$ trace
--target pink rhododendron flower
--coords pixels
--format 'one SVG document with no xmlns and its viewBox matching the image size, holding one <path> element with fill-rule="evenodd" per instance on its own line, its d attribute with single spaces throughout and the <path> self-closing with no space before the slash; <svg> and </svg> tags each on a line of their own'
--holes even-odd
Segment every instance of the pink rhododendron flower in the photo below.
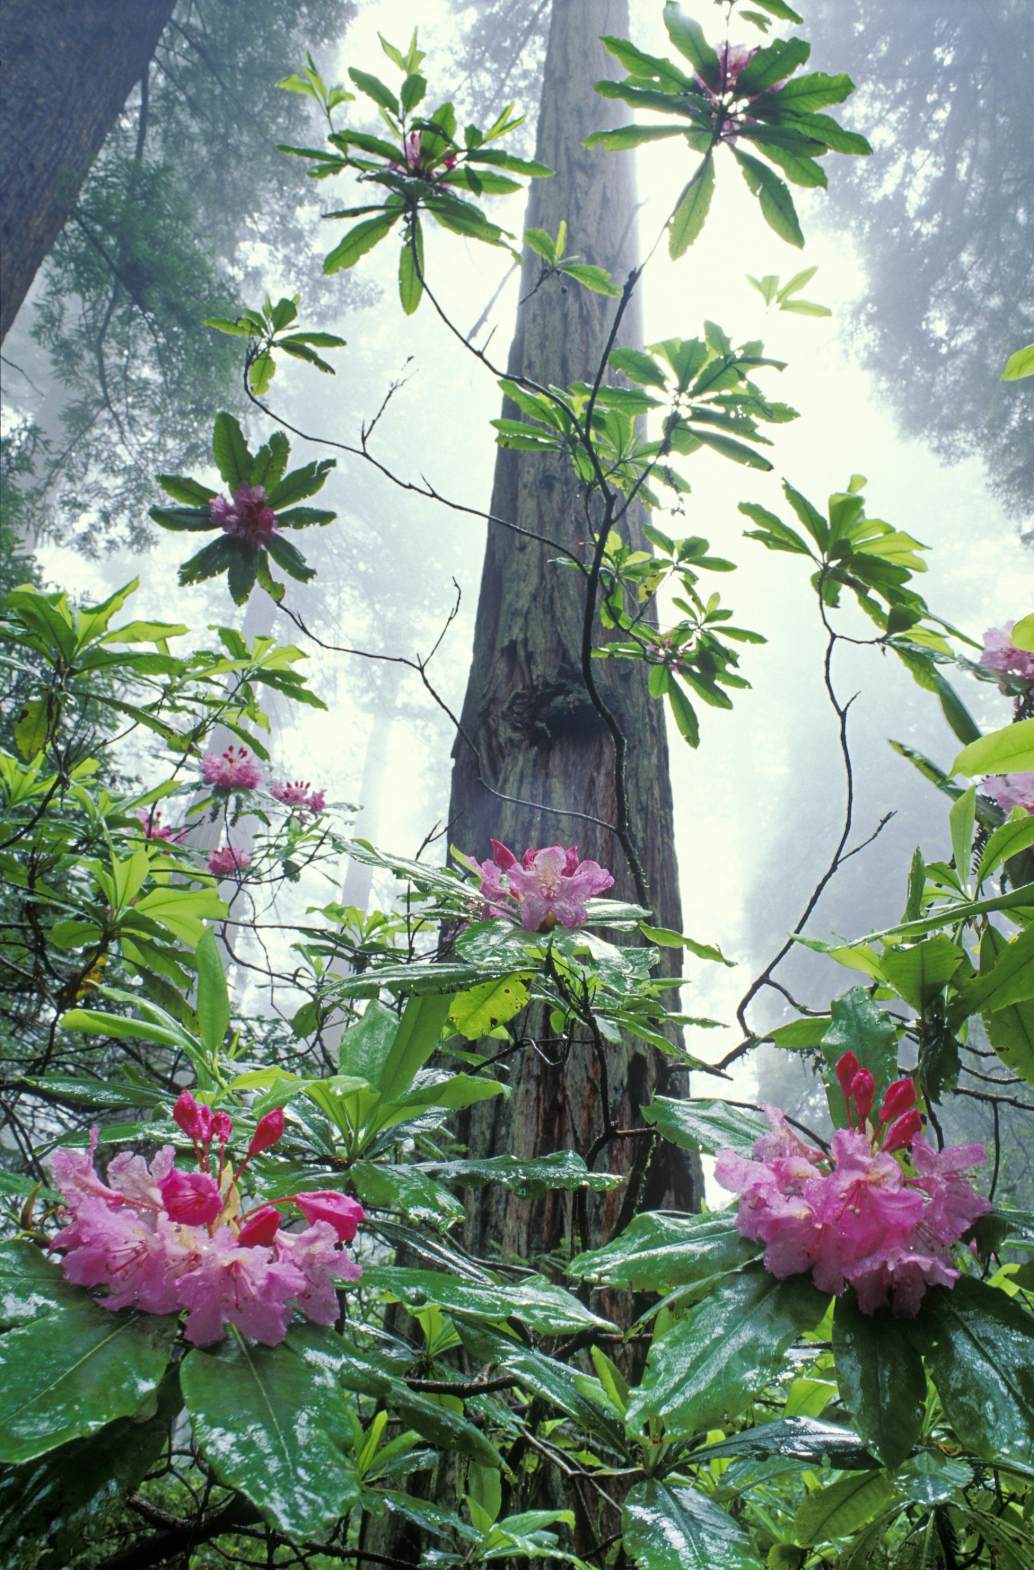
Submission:
<svg viewBox="0 0 1034 1570">
<path fill-rule="evenodd" d="M 730 1150 L 719 1151 L 715 1174 L 720 1184 L 740 1195 L 736 1225 L 742 1236 L 765 1244 L 764 1265 L 776 1277 L 810 1272 L 817 1289 L 838 1295 L 853 1285 L 862 1312 L 870 1314 L 890 1302 L 895 1313 L 914 1316 L 928 1285 L 952 1286 L 958 1278 L 949 1250 L 990 1206 L 969 1182 L 970 1171 L 987 1157 L 983 1146 L 973 1145 L 933 1150 L 923 1136 L 912 1080 L 899 1078 L 885 1092 L 877 1129 L 867 1120 L 875 1088 L 853 1054 L 844 1054 L 836 1069 L 848 1114 L 858 1125 L 834 1133 L 829 1156 L 808 1147 L 794 1134 L 777 1108 L 764 1107 L 771 1132 L 755 1142 L 752 1160 Z M 894 1156 L 910 1145 L 909 1164 Z"/>
<path fill-rule="evenodd" d="M 146 1313 L 167 1314 L 187 1310 L 185 1337 L 195 1345 L 209 1345 L 221 1338 L 228 1323 L 264 1344 L 275 1345 L 285 1336 L 295 1308 L 319 1324 L 331 1324 L 338 1316 L 336 1282 L 359 1280 L 362 1268 L 343 1252 L 343 1240 L 352 1241 L 364 1213 L 358 1202 L 333 1192 L 291 1196 L 236 1216 L 224 1202 L 224 1192 L 236 1193 L 250 1156 L 275 1144 L 284 1130 L 280 1108 L 262 1118 L 231 1184 L 223 1175 L 224 1151 L 233 1123 L 226 1113 L 213 1113 L 186 1090 L 176 1102 L 172 1117 L 194 1143 L 197 1171 L 177 1169 L 173 1146 L 164 1146 L 150 1163 L 127 1151 L 112 1159 L 104 1182 L 94 1167 L 99 1130 L 93 1128 L 87 1151 L 59 1150 L 51 1160 L 52 1178 L 61 1191 L 66 1221 L 50 1245 L 62 1252 L 65 1277 L 86 1289 L 103 1289 L 100 1305 L 111 1310 L 133 1307 Z M 322 1211 L 302 1232 L 285 1231 L 279 1208 L 294 1203 L 304 1212 L 306 1201 Z M 212 1137 L 220 1141 L 220 1182 L 207 1172 Z"/>
<path fill-rule="evenodd" d="M 506 915 L 518 920 L 526 930 L 537 932 L 549 931 L 558 924 L 566 928 L 579 927 L 587 918 L 585 900 L 610 888 L 614 882 L 612 874 L 593 860 L 580 860 L 577 849 L 558 845 L 537 850 L 527 849 L 520 863 L 506 846 L 492 840 L 493 858 L 478 865 L 481 876 L 481 890 L 491 915 Z"/>
<path fill-rule="evenodd" d="M 1034 684 L 1034 653 L 1017 648 L 1011 641 L 1011 634 L 1016 622 L 1010 619 L 1000 628 L 989 628 L 984 635 L 984 648 L 978 662 L 986 668 L 1019 678 Z"/>
<path fill-rule="evenodd" d="M 153 809 L 148 810 L 140 809 L 134 813 L 140 827 L 140 831 L 146 839 L 178 843 L 185 835 L 187 831 L 183 829 L 176 831 L 169 825 L 163 825 L 161 821 L 161 813 Z"/>
<path fill-rule="evenodd" d="M 263 777 L 261 768 L 245 747 L 231 745 L 222 754 L 208 753 L 201 759 L 201 771 L 204 782 L 215 790 L 234 791 L 253 789 L 261 784 Z"/>
<path fill-rule="evenodd" d="M 308 781 L 297 780 L 273 785 L 270 794 L 277 800 L 285 804 L 316 815 L 323 811 L 326 805 L 325 791 L 312 789 Z"/>
<path fill-rule="evenodd" d="M 227 533 L 243 539 L 253 546 L 264 546 L 276 531 L 276 514 L 267 504 L 265 487 L 261 485 L 251 486 L 243 485 L 234 489 L 232 502 L 221 496 L 210 498 L 208 505 L 211 519 Z"/>
<path fill-rule="evenodd" d="M 1034 814 L 1034 772 L 1022 772 L 994 776 L 984 779 L 981 786 L 982 791 L 989 796 L 1008 814 L 1014 807 L 1021 807 L 1029 813 Z"/>
<path fill-rule="evenodd" d="M 183 1275 L 178 1284 L 179 1303 L 190 1310 L 184 1330 L 188 1340 L 203 1347 L 222 1339 L 226 1323 L 236 1325 L 243 1333 L 264 1344 L 275 1345 L 286 1336 L 291 1314 L 291 1299 L 308 1288 L 306 1278 L 296 1267 L 278 1260 L 272 1247 L 241 1246 L 229 1227 L 219 1227 L 209 1240 L 194 1269 Z"/>
<path fill-rule="evenodd" d="M 293 1195 L 293 1202 L 310 1223 L 323 1222 L 332 1226 L 338 1239 L 344 1242 L 350 1242 L 354 1239 L 358 1226 L 366 1218 L 362 1204 L 348 1196 L 334 1191 L 307 1191 Z"/>
<path fill-rule="evenodd" d="M 209 856 L 207 864 L 210 872 L 220 877 L 228 877 L 247 868 L 252 862 L 249 854 L 230 845 L 213 849 Z"/>
</svg>

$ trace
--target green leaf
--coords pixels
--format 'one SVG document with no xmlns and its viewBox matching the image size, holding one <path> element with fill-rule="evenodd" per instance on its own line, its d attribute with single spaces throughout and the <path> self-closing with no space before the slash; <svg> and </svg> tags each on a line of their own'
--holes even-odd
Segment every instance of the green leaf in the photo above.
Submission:
<svg viewBox="0 0 1034 1570">
<path fill-rule="evenodd" d="M 197 1444 L 220 1480 L 248 1497 L 274 1527 L 291 1537 L 317 1538 L 359 1501 L 357 1474 L 342 1453 L 342 1444 L 351 1434 L 350 1409 L 331 1371 L 303 1361 L 288 1342 L 275 1347 L 259 1346 L 233 1334 L 215 1349 L 191 1349 L 181 1367 L 181 1386 Z"/>
<path fill-rule="evenodd" d="M 898 1469 L 895 1478 L 895 1486 L 910 1501 L 929 1506 L 947 1502 L 956 1497 L 973 1482 L 973 1468 L 966 1463 L 937 1452 L 925 1451 L 914 1456 Z"/>
<path fill-rule="evenodd" d="M 230 1010 L 228 991 L 219 948 L 213 933 L 207 929 L 197 944 L 195 955 L 198 980 L 197 1014 L 199 1033 L 206 1049 L 213 1057 L 222 1047 L 229 1024 Z"/>
<path fill-rule="evenodd" d="M 357 87 L 379 105 L 397 117 L 400 112 L 399 102 L 394 93 L 375 75 L 349 67 L 349 75 Z"/>
<path fill-rule="evenodd" d="M 387 1291 L 412 1310 L 418 1310 L 430 1303 L 460 1317 L 498 1321 L 513 1318 L 547 1334 L 576 1332 L 591 1327 L 613 1328 L 608 1321 L 594 1314 L 563 1288 L 551 1284 L 540 1277 L 522 1277 L 518 1285 L 468 1280 L 446 1272 L 394 1266 L 379 1265 L 365 1267 L 363 1281 L 366 1289 Z"/>
<path fill-rule="evenodd" d="M 0 1460 L 17 1463 L 29 1460 L 69 1441 L 96 1432 L 114 1419 L 135 1414 L 157 1387 L 168 1362 L 177 1328 L 176 1315 L 159 1316 L 128 1313 L 113 1314 L 95 1306 L 84 1292 L 76 1305 L 38 1319 L 0 1337 Z"/>
<path fill-rule="evenodd" d="M 407 1091 L 418 1072 L 430 1058 L 436 1049 L 453 1000 L 450 994 L 423 994 L 410 998 L 403 1013 L 390 1049 L 385 1059 L 377 1086 L 386 1100 L 395 1100 Z"/>
<path fill-rule="evenodd" d="M 863 1439 L 888 1469 L 893 1470 L 909 1455 L 921 1436 L 926 1402 L 926 1378 L 921 1358 L 913 1343 L 903 1320 L 884 1308 L 875 1314 L 862 1314 L 853 1293 L 848 1293 L 836 1301 L 833 1325 L 833 1347 L 838 1386 L 843 1401 Z"/>
<path fill-rule="evenodd" d="M 263 350 L 251 363 L 248 369 L 248 382 L 250 389 L 256 396 L 261 397 L 268 389 L 275 375 L 276 367 L 274 356 L 267 350 Z"/>
<path fill-rule="evenodd" d="M 529 985 L 518 977 L 506 977 L 495 980 L 490 980 L 459 994 L 453 999 L 448 1018 L 467 1041 L 476 1041 L 511 1019 L 527 1006 L 530 995 Z"/>
<path fill-rule="evenodd" d="M 418 217 L 414 214 L 400 250 L 398 282 L 400 301 L 405 315 L 411 315 L 417 310 L 423 294 L 424 256 L 422 228 Z"/>
<path fill-rule="evenodd" d="M 881 1011 L 864 988 L 859 986 L 852 989 L 831 1004 L 833 1022 L 820 1043 L 824 1056 L 831 1069 L 843 1052 L 852 1051 L 857 1056 L 860 1066 L 872 1073 L 876 1082 L 877 1096 L 896 1076 L 896 1048 L 897 1028 L 893 1020 Z M 846 1111 L 838 1087 L 829 1089 L 829 1105 L 834 1124 L 838 1127 L 846 1126 Z"/>
<path fill-rule="evenodd" d="M 1003 370 L 1001 380 L 1006 381 L 1014 381 L 1034 375 L 1034 343 L 1014 352 L 1007 361 Z"/>
<path fill-rule="evenodd" d="M 330 472 L 336 465 L 336 460 L 325 459 L 311 462 L 287 473 L 268 490 L 267 500 L 270 506 L 278 512 L 290 504 L 303 500 L 319 492 L 325 483 Z"/>
<path fill-rule="evenodd" d="M 233 415 L 221 411 L 215 418 L 213 429 L 213 455 L 221 476 L 231 490 L 250 481 L 252 462 L 239 422 Z"/>
<path fill-rule="evenodd" d="M 564 275 L 572 278 L 593 292 L 610 296 L 619 296 L 622 292 L 620 287 L 614 283 L 606 269 L 592 264 L 574 263 L 564 263 L 559 270 Z"/>
<path fill-rule="evenodd" d="M 690 61 L 701 78 L 711 86 L 717 86 L 720 78 L 720 67 L 717 54 L 707 42 L 699 23 L 683 14 L 675 0 L 667 0 L 664 12 L 664 23 L 670 39 L 677 49 Z"/>
<path fill-rule="evenodd" d="M 714 159 L 709 152 L 680 196 L 669 222 L 669 253 L 674 260 L 686 252 L 702 231 L 708 215 L 715 186 Z"/>
<path fill-rule="evenodd" d="M 19 1239 L 0 1243 L 0 1324 L 7 1326 L 32 1321 L 67 1308 L 74 1308 L 84 1302 L 83 1291 L 66 1281 L 59 1265 L 36 1245 L 26 1240 Z"/>
<path fill-rule="evenodd" d="M 673 680 L 668 687 L 667 696 L 677 728 L 682 736 L 694 748 L 698 746 L 700 738 L 699 723 L 694 709 L 678 682 Z"/>
<path fill-rule="evenodd" d="M 833 75 L 817 72 L 797 77 L 781 89 L 778 96 L 781 104 L 791 106 L 797 112 L 813 112 L 844 101 L 854 90 L 854 84 L 849 76 L 844 73 Z"/>
<path fill-rule="evenodd" d="M 752 1155 L 754 1143 L 768 1132 L 767 1122 L 758 1114 L 718 1101 L 679 1100 L 657 1097 L 641 1110 L 644 1119 L 655 1126 L 664 1137 L 685 1148 L 712 1153 L 726 1147 L 745 1155 Z"/>
<path fill-rule="evenodd" d="M 1034 844 L 1034 815 L 1029 813 L 1015 814 L 991 833 L 984 848 L 977 870 L 978 878 L 982 881 L 991 875 L 1001 865 L 1015 855 Z"/>
<path fill-rule="evenodd" d="M 623 1178 L 609 1173 L 589 1171 L 582 1157 L 572 1151 L 557 1150 L 539 1158 L 523 1158 L 510 1155 L 422 1163 L 421 1170 L 431 1171 L 437 1179 L 464 1187 L 477 1187 L 490 1182 L 500 1182 L 519 1198 L 539 1198 L 549 1191 L 587 1188 L 602 1193 L 621 1185 Z"/>
<path fill-rule="evenodd" d="M 207 508 L 203 510 L 195 508 L 170 508 L 155 506 L 148 509 L 148 515 L 161 526 L 179 532 L 204 532 L 216 527 Z"/>
<path fill-rule="evenodd" d="M 50 732 L 51 721 L 58 719 L 59 709 L 48 697 L 31 700 L 23 705 L 19 713 L 14 729 L 15 742 L 22 756 L 30 760 L 43 750 Z"/>
<path fill-rule="evenodd" d="M 636 383 L 659 388 L 663 391 L 667 391 L 667 377 L 652 355 L 644 351 L 630 348 L 619 348 L 611 351 L 609 358 L 610 365 Z"/>
<path fill-rule="evenodd" d="M 952 772 L 969 776 L 1034 771 L 1034 718 L 1019 721 L 983 736 L 963 748 L 952 765 Z"/>
<path fill-rule="evenodd" d="M 387 235 L 401 215 L 399 210 L 373 218 L 364 220 L 348 231 L 324 259 L 323 272 L 328 275 L 351 267 Z"/>
<path fill-rule="evenodd" d="M 1034 998 L 1002 1006 L 1001 1008 L 984 1010 L 984 1024 L 992 1047 L 1011 1072 L 1034 1085 Z M 989 972 L 1008 945 L 1005 936 L 992 925 L 988 924 L 981 938 L 981 969 Z"/>
<path fill-rule="evenodd" d="M 949 1012 L 949 1023 L 954 1029 L 969 1015 L 978 1011 L 996 1011 L 1034 997 L 1034 924 L 999 946 L 990 947 L 982 952 L 980 973 L 960 987 L 958 995 Z"/>
<path fill-rule="evenodd" d="M 316 570 L 308 565 L 303 555 L 293 543 L 279 534 L 273 534 L 267 542 L 266 549 L 270 558 L 296 581 L 307 582 L 316 576 Z"/>
<path fill-rule="evenodd" d="M 218 493 L 190 478 L 167 475 L 155 475 L 156 479 L 163 490 L 174 499 L 188 508 L 201 508 L 207 511 L 207 502 Z"/>
<path fill-rule="evenodd" d="M 617 1238 L 605 1246 L 577 1255 L 568 1266 L 568 1274 L 579 1280 L 598 1282 L 606 1287 L 665 1293 L 673 1288 L 705 1280 L 742 1268 L 757 1255 L 757 1245 L 748 1242 L 737 1233 L 734 1216 L 725 1213 L 685 1216 L 655 1211 L 638 1214 Z"/>
<path fill-rule="evenodd" d="M 880 971 L 910 1006 L 920 1013 L 954 975 L 963 959 L 963 950 L 945 934 L 939 934 L 912 945 L 897 945 L 886 949 L 880 960 Z"/>
<path fill-rule="evenodd" d="M 772 462 L 754 449 L 732 438 L 711 432 L 694 423 L 692 427 L 692 435 L 700 442 L 728 459 L 761 471 L 770 472 L 773 468 Z"/>
<path fill-rule="evenodd" d="M 441 1231 L 463 1219 L 464 1207 L 439 1183 L 433 1180 L 424 1172 L 410 1167 L 392 1166 L 379 1162 L 361 1161 L 353 1164 L 349 1170 L 359 1198 L 367 1208 L 399 1212 L 411 1223 Z"/>
<path fill-rule="evenodd" d="M 871 1520 L 898 1496 L 893 1485 L 883 1472 L 858 1472 L 831 1484 L 824 1482 L 800 1506 L 794 1519 L 794 1535 L 798 1543 L 809 1545 L 851 1535 Z"/>
<path fill-rule="evenodd" d="M 676 136 L 685 136 L 687 129 L 687 124 L 679 124 L 652 126 L 632 125 L 594 132 L 582 140 L 584 146 L 591 147 L 601 147 L 609 151 L 627 150 L 651 142 Z"/>
<path fill-rule="evenodd" d="M 723 1424 L 744 1409 L 780 1371 L 788 1348 L 804 1330 L 813 1328 L 823 1316 L 828 1300 L 802 1275 L 778 1281 L 760 1265 L 753 1265 L 726 1279 L 652 1344 L 642 1385 L 633 1394 L 627 1417 L 629 1427 L 641 1432 L 652 1417 L 663 1420 L 668 1435 L 688 1437 Z"/>
<path fill-rule="evenodd" d="M 625 1500 L 622 1512 L 623 1545 L 640 1570 L 761 1570 L 761 1564 L 743 1528 L 711 1499 L 696 1490 L 651 1479 L 634 1485 Z"/>
<path fill-rule="evenodd" d="M 784 240 L 798 248 L 803 248 L 804 240 L 790 191 L 784 182 L 756 158 L 734 147 L 733 151 L 749 189 L 758 197 L 762 213 L 769 226 Z"/>
<path fill-rule="evenodd" d="M 806 62 L 810 54 L 810 45 L 802 39 L 795 38 L 788 40 L 778 40 L 758 50 L 737 77 L 735 86 L 738 95 L 755 96 L 771 88 L 777 83 L 789 77 L 798 67 Z"/>
<path fill-rule="evenodd" d="M 951 1290 L 935 1290 L 926 1296 L 919 1324 L 933 1339 L 925 1358 L 948 1419 L 963 1445 L 975 1454 L 993 1461 L 1004 1457 L 1029 1466 L 1034 1464 L 1034 1319 L 1001 1290 L 964 1275 Z"/>
<path fill-rule="evenodd" d="M 716 945 L 703 944 L 685 935 L 666 928 L 659 928 L 641 922 L 640 929 L 649 942 L 672 948 L 685 948 L 696 957 L 714 963 L 720 963 L 733 969 L 736 962 L 728 961 Z"/>
</svg>

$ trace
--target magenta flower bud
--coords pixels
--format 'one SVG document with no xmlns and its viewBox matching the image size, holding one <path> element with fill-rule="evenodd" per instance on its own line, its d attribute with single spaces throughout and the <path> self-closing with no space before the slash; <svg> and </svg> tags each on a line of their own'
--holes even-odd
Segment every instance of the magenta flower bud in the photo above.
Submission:
<svg viewBox="0 0 1034 1570">
<path fill-rule="evenodd" d="M 159 1184 L 164 1209 L 173 1221 L 184 1225 L 205 1226 L 215 1220 L 223 1208 L 223 1201 L 217 1184 L 208 1174 L 201 1172 L 186 1173 L 174 1167 Z"/>
<path fill-rule="evenodd" d="M 885 1154 L 890 1154 L 909 1145 L 922 1130 L 922 1117 L 918 1110 L 914 1108 L 906 1112 L 891 1123 L 887 1129 L 882 1148 Z"/>
<path fill-rule="evenodd" d="M 281 1219 L 278 1211 L 273 1205 L 263 1205 L 254 1211 L 241 1227 L 238 1236 L 238 1243 L 242 1246 L 268 1246 L 272 1244 L 279 1228 Z"/>
<path fill-rule="evenodd" d="M 854 1076 L 860 1071 L 860 1063 L 853 1051 L 847 1051 L 837 1061 L 835 1071 L 845 1101 L 850 1102 L 851 1096 L 851 1086 Z"/>
<path fill-rule="evenodd" d="M 221 1146 L 225 1145 L 232 1135 L 233 1125 L 232 1118 L 226 1113 L 221 1111 L 213 1114 L 212 1127 L 212 1133 Z"/>
<path fill-rule="evenodd" d="M 365 1218 L 365 1211 L 359 1202 L 346 1195 L 333 1191 L 309 1191 L 293 1195 L 293 1202 L 302 1212 L 308 1222 L 327 1221 L 333 1226 L 341 1242 L 350 1242 L 354 1239 L 358 1226 Z"/>
<path fill-rule="evenodd" d="M 212 1137 L 213 1114 L 207 1104 L 197 1103 L 189 1090 L 185 1090 L 176 1101 L 172 1114 L 173 1119 L 195 1144 L 206 1144 Z"/>
<path fill-rule="evenodd" d="M 492 848 L 494 864 L 504 872 L 516 863 L 516 857 L 507 847 L 493 838 L 490 842 Z"/>
<path fill-rule="evenodd" d="M 285 1117 L 282 1107 L 276 1107 L 260 1119 L 249 1144 L 247 1154 L 249 1158 L 270 1148 L 279 1142 L 283 1135 L 285 1126 Z"/>
<path fill-rule="evenodd" d="M 879 1113 L 880 1122 L 889 1123 L 916 1105 L 916 1095 L 914 1081 L 909 1077 L 903 1077 L 891 1083 L 884 1094 Z"/>
<path fill-rule="evenodd" d="M 866 1069 L 860 1069 L 852 1078 L 850 1088 L 850 1095 L 856 1107 L 861 1121 L 866 1119 L 872 1107 L 875 1093 L 875 1079 L 871 1072 Z"/>
</svg>

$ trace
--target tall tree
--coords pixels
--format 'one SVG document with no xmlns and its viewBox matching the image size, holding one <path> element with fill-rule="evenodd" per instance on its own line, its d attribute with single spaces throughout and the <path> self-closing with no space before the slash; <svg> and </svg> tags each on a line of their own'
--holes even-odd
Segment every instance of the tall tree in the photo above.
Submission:
<svg viewBox="0 0 1034 1570">
<path fill-rule="evenodd" d="M 159 37 L 172 12 L 176 0 L 5 0 L 2 17 L 5 53 L 10 64 L 0 108 L 0 139 L 5 150 L 0 179 L 0 245 L 4 253 L 4 285 L 0 312 L 0 341 L 4 338 L 40 266 L 64 224 L 97 153 L 115 123 L 132 88 L 145 74 Z"/>
<path fill-rule="evenodd" d="M 830 219 L 851 223 L 871 278 L 857 326 L 862 353 L 879 375 L 907 432 L 927 440 L 950 461 L 976 453 L 985 460 L 991 489 L 1034 530 L 1034 434 L 1030 394 L 998 379 L 1009 353 L 1034 339 L 1034 271 L 1032 267 L 1034 98 L 1031 93 L 1030 7 L 1024 0 L 1000 0 L 991 6 L 948 0 L 937 6 L 901 5 L 898 0 L 862 0 L 850 7 L 822 0 L 811 19 L 816 51 L 841 60 L 863 85 L 851 108 L 856 123 L 894 150 L 892 157 L 858 162 L 851 176 L 833 184 Z"/>
<path fill-rule="evenodd" d="M 471 670 L 455 752 L 449 827 L 452 840 L 470 853 L 486 856 L 493 836 L 516 849 L 571 841 L 615 871 L 615 895 L 635 899 L 637 891 L 616 836 L 598 824 L 563 815 L 565 808 L 614 825 L 617 811 L 614 738 L 586 691 L 581 662 L 583 598 L 576 575 L 555 565 L 556 549 L 499 526 L 489 531 L 479 599 Z M 555 178 L 534 182 L 526 223 L 554 234 L 566 219 L 572 248 L 624 279 L 636 263 L 635 200 L 630 160 L 604 160 L 581 145 L 591 131 L 614 122 L 592 86 L 608 69 L 598 35 L 628 33 L 628 0 L 562 0 L 551 11 L 535 157 L 557 170 Z M 634 1124 L 658 1077 L 657 1061 L 627 1043 L 606 1046 L 604 1063 L 584 1044 L 555 1062 L 548 1051 L 525 1050 L 513 1071 L 513 1098 L 473 1108 L 464 1130 L 472 1155 L 509 1150 L 520 1156 L 568 1146 L 589 1152 L 602 1126 L 601 1095 L 615 1126 Z M 650 701 L 637 666 L 634 674 L 597 674 L 607 705 L 630 741 L 626 783 L 651 905 L 664 925 L 681 927 L 663 707 Z M 526 259 L 510 370 L 559 386 L 594 375 L 605 349 L 616 303 L 554 277 L 541 284 L 539 262 Z M 501 450 L 496 466 L 491 513 L 565 544 L 576 555 L 590 528 L 581 491 L 565 462 Z M 487 1191 L 477 1199 L 469 1246 L 527 1256 L 558 1243 L 564 1227 L 564 1204 L 530 1205 Z M 617 1140 L 605 1149 L 609 1168 L 626 1171 L 641 1158 L 642 1140 Z M 636 345 L 641 331 L 634 303 L 622 322 L 622 341 Z M 612 1225 L 622 1200 L 608 1195 L 601 1223 Z M 678 1202 L 692 1202 L 692 1182 L 679 1173 Z M 637 545 L 643 541 L 632 515 L 626 523 Z"/>
</svg>

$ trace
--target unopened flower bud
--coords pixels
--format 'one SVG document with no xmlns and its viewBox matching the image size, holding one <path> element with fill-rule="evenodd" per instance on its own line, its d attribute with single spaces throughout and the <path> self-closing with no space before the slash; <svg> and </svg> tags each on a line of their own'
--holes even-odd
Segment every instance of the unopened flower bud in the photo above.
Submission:
<svg viewBox="0 0 1034 1570">
<path fill-rule="evenodd" d="M 866 1119 L 872 1107 L 875 1091 L 875 1078 L 868 1069 L 860 1069 L 852 1078 L 850 1086 L 850 1095 L 856 1107 L 861 1121 Z"/>
<path fill-rule="evenodd" d="M 914 1108 L 906 1112 L 891 1123 L 887 1129 L 883 1145 L 884 1153 L 890 1154 L 909 1145 L 922 1128 L 922 1117 L 918 1110 Z"/>
<path fill-rule="evenodd" d="M 851 1101 L 851 1084 L 854 1077 L 860 1070 L 860 1063 L 853 1051 L 847 1051 L 838 1060 L 835 1067 L 835 1073 L 846 1103 Z"/>
<path fill-rule="evenodd" d="M 213 1134 L 221 1146 L 225 1145 L 232 1135 L 233 1125 L 232 1118 L 226 1113 L 221 1111 L 214 1114 L 213 1118 L 212 1129 Z"/>
<path fill-rule="evenodd" d="M 177 1125 L 197 1144 L 203 1145 L 211 1139 L 213 1130 L 213 1115 L 210 1108 L 204 1103 L 197 1103 L 189 1090 L 184 1090 L 173 1106 L 172 1116 Z"/>
<path fill-rule="evenodd" d="M 183 1172 L 174 1167 L 159 1185 L 164 1208 L 172 1221 L 185 1225 L 204 1226 L 215 1220 L 223 1208 L 223 1201 L 217 1184 L 208 1174 L 201 1172 Z"/>
<path fill-rule="evenodd" d="M 285 1117 L 282 1107 L 276 1107 L 260 1119 L 249 1144 L 247 1153 L 249 1158 L 270 1148 L 279 1142 L 283 1135 L 285 1126 Z"/>
<path fill-rule="evenodd" d="M 916 1105 L 916 1095 L 914 1081 L 909 1077 L 903 1077 L 891 1083 L 884 1094 L 879 1113 L 880 1122 L 889 1123 Z"/>
<path fill-rule="evenodd" d="M 365 1211 L 359 1202 L 346 1195 L 333 1191 L 310 1191 L 294 1195 L 293 1200 L 310 1224 L 319 1221 L 329 1222 L 334 1228 L 342 1242 L 350 1242 L 354 1239 L 359 1223 L 365 1219 Z"/>
<path fill-rule="evenodd" d="M 238 1243 L 243 1246 L 268 1246 L 272 1244 L 280 1225 L 281 1218 L 277 1209 L 271 1205 L 263 1205 L 254 1211 L 241 1227 L 238 1236 Z"/>
</svg>

